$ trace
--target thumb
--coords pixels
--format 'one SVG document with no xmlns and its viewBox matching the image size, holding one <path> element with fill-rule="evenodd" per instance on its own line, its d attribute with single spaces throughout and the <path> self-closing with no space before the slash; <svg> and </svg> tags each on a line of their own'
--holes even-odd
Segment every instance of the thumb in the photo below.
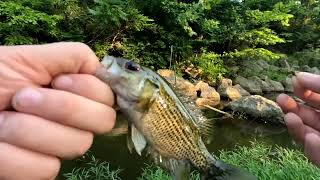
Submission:
<svg viewBox="0 0 320 180">
<path fill-rule="evenodd" d="M 49 84 L 54 77 L 60 74 L 67 73 L 76 73 L 93 74 L 100 65 L 99 60 L 91 49 L 86 45 L 82 43 L 68 42 L 62 42 L 60 43 L 54 43 L 42 45 L 31 45 L 9 46 L 0 46 L 0 62 L 1 62 L 10 67 L 12 67 L 12 70 L 21 75 L 26 79 L 31 80 L 32 83 L 39 85 L 45 85 Z"/>
</svg>

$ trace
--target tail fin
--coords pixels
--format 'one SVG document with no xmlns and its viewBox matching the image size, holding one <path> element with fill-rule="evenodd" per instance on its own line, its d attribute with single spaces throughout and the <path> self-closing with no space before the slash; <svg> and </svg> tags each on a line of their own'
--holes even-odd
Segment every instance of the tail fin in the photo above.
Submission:
<svg viewBox="0 0 320 180">
<path fill-rule="evenodd" d="M 244 170 L 217 160 L 212 166 L 210 170 L 203 175 L 202 176 L 202 180 L 257 180 L 257 177 Z"/>
</svg>

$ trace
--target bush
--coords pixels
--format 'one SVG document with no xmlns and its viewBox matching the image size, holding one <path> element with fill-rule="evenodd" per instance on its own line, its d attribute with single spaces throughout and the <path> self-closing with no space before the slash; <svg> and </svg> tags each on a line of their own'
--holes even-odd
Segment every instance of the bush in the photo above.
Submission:
<svg viewBox="0 0 320 180">
<path fill-rule="evenodd" d="M 291 64 L 298 65 L 300 66 L 307 65 L 311 67 L 320 67 L 320 48 L 317 48 L 313 49 L 307 49 L 300 52 L 297 52 L 290 56 L 289 57 L 288 62 Z"/>
<path fill-rule="evenodd" d="M 202 73 L 202 78 L 204 78 L 211 82 L 212 83 L 214 83 L 222 79 L 223 75 L 227 73 L 227 70 L 222 59 L 221 60 L 221 55 L 210 52 L 211 53 L 204 53 L 199 57 L 195 59 L 195 62 L 199 69 L 201 69 Z"/>
</svg>

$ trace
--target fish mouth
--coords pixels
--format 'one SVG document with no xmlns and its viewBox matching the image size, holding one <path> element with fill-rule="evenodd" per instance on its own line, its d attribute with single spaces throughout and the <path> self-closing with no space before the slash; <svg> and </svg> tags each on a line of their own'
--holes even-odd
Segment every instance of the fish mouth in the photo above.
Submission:
<svg viewBox="0 0 320 180">
<path fill-rule="evenodd" d="M 114 57 L 110 56 L 106 56 L 102 59 L 101 63 L 104 67 L 105 68 L 107 69 L 110 68 L 115 60 Z"/>
</svg>

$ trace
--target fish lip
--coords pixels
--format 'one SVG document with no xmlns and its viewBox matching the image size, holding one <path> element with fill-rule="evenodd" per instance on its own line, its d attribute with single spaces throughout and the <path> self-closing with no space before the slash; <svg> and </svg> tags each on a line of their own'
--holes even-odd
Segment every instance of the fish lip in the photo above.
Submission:
<svg viewBox="0 0 320 180">
<path fill-rule="evenodd" d="M 114 57 L 110 56 L 106 56 L 102 59 L 101 63 L 105 69 L 107 69 L 111 67 L 115 60 L 114 61 Z"/>
</svg>

